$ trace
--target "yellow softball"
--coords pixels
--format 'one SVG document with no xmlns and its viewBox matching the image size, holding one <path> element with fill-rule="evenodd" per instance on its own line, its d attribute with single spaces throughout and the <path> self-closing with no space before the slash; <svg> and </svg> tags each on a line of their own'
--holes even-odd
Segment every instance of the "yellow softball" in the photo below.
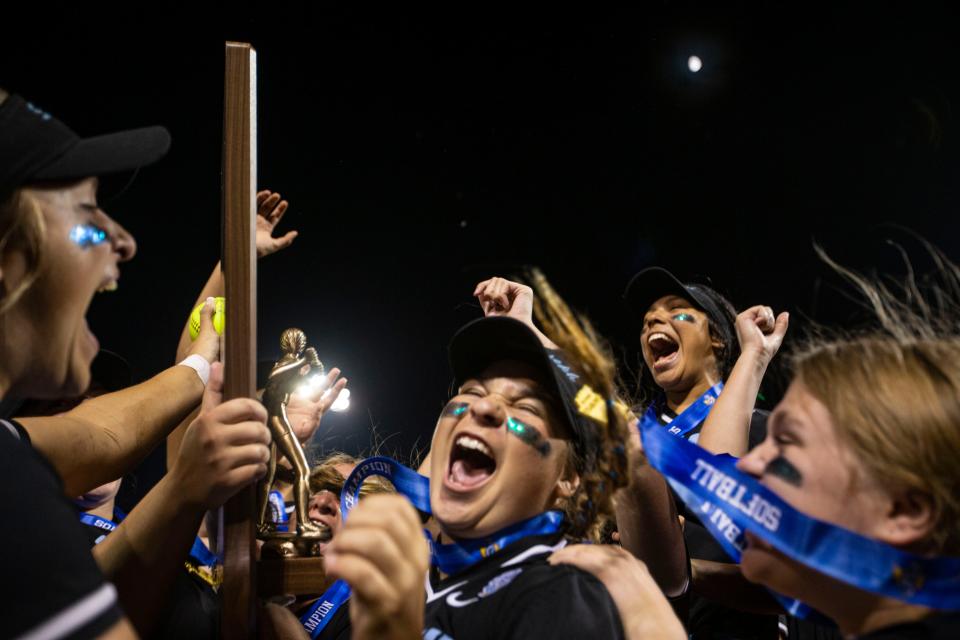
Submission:
<svg viewBox="0 0 960 640">
<path fill-rule="evenodd" d="M 219 336 L 223 334 L 225 318 L 225 297 L 215 297 L 215 308 L 213 318 L 214 327 Z M 190 320 L 189 325 L 191 340 L 196 340 L 200 331 L 200 315 L 205 302 L 200 302 L 193 310 L 190 316 Z"/>
</svg>

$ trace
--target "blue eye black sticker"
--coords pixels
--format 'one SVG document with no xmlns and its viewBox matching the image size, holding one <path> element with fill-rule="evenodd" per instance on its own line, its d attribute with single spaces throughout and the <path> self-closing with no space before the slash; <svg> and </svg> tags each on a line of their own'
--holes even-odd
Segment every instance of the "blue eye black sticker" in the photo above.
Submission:
<svg viewBox="0 0 960 640">
<path fill-rule="evenodd" d="M 70 230 L 69 235 L 70 240 L 79 246 L 84 248 L 101 244 L 107 240 L 107 234 L 103 229 L 91 224 L 81 224 L 75 226 Z"/>
<path fill-rule="evenodd" d="M 467 403 L 459 402 L 449 402 L 442 413 L 447 416 L 458 417 L 465 413 L 469 406 Z"/>
<path fill-rule="evenodd" d="M 550 443 L 545 440 L 539 431 L 511 417 L 507 418 L 507 426 L 508 432 L 514 435 L 526 444 L 534 448 L 542 457 L 548 457 L 550 450 Z"/>
<path fill-rule="evenodd" d="M 690 314 L 683 312 L 673 315 L 673 319 L 679 321 L 694 323 L 695 321 L 694 317 Z"/>
<path fill-rule="evenodd" d="M 549 455 L 551 448 L 550 444 L 537 430 L 514 418 L 508 416 L 507 423 L 507 427 L 508 433 L 512 434 L 529 446 L 533 447 L 541 456 L 546 457 Z M 449 402 L 443 410 L 443 416 L 459 417 L 465 413 L 469 408 L 469 404 L 462 402 Z"/>
</svg>

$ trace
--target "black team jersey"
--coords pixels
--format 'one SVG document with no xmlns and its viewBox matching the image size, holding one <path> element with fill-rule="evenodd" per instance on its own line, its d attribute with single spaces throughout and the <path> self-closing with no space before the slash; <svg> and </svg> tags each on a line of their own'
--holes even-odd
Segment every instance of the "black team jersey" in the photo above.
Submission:
<svg viewBox="0 0 960 640">
<path fill-rule="evenodd" d="M 423 636 L 425 640 L 510 639 L 560 638 L 621 639 L 624 634 L 617 609 L 605 587 L 593 576 L 573 566 L 547 564 L 547 557 L 568 544 L 561 533 L 527 537 L 480 561 L 465 571 L 440 581 L 434 572 L 429 582 Z"/>
<path fill-rule="evenodd" d="M 594 640 L 623 639 L 624 634 L 617 609 L 605 587 L 593 576 L 573 566 L 547 564 L 547 557 L 568 544 L 561 533 L 527 537 L 478 562 L 461 573 L 440 580 L 436 569 L 432 570 L 426 588 L 426 603 L 423 640 L 466 640 L 493 639 L 533 640 L 541 638 L 588 639 Z M 346 602 L 320 637 L 347 640 L 350 636 Z"/>
<path fill-rule="evenodd" d="M 0 498 L 7 512 L 32 524 L 29 528 L 10 527 L 0 555 L 5 584 L 0 612 L 0 636 L 7 637 L 66 638 L 72 639 L 93 638 L 102 634 L 119 621 L 121 616 L 114 587 L 106 582 L 89 551 L 84 533 L 73 505 L 65 496 L 62 481 L 49 462 L 30 446 L 28 434 L 17 424 L 9 421 L 0 421 Z"/>
<path fill-rule="evenodd" d="M 167 603 L 152 634 L 153 638 L 176 638 L 180 640 L 217 640 L 220 636 L 220 600 L 218 594 L 208 580 L 201 576 L 208 575 L 193 558 L 187 558 L 183 571 L 179 571 L 167 595 Z M 99 543 L 105 536 L 107 532 L 93 525 L 82 524 L 90 547 Z"/>
</svg>

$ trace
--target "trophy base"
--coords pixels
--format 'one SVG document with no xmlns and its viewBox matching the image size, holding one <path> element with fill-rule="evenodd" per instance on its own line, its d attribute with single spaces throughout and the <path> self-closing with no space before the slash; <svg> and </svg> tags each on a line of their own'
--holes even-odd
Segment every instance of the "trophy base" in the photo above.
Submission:
<svg viewBox="0 0 960 640">
<path fill-rule="evenodd" d="M 330 541 L 332 535 L 329 528 L 321 525 L 320 535 L 316 537 L 304 537 L 292 532 L 271 530 L 261 531 L 257 537 L 264 542 L 261 550 L 261 558 L 278 558 L 315 557 L 319 556 L 319 543 Z"/>
<path fill-rule="evenodd" d="M 259 593 L 263 597 L 285 594 L 298 596 L 323 593 L 333 581 L 326 577 L 323 560 L 319 555 L 319 545 L 332 537 L 328 527 L 321 526 L 321 538 L 303 538 L 292 532 L 270 530 L 262 531 L 257 537 L 263 541 L 257 571 Z"/>
<path fill-rule="evenodd" d="M 257 565 L 258 591 L 261 597 L 267 597 L 284 594 L 298 596 L 305 595 L 322 594 L 333 583 L 333 579 L 326 576 L 323 559 L 319 557 L 294 557 L 272 558 L 263 557 Z"/>
</svg>

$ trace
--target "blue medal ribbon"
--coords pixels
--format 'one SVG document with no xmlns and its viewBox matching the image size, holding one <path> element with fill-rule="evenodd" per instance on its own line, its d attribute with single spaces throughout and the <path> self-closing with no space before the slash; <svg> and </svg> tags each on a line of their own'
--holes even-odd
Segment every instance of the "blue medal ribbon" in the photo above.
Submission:
<svg viewBox="0 0 960 640">
<path fill-rule="evenodd" d="M 691 405 L 679 415 L 674 418 L 665 428 L 668 433 L 682 438 L 701 423 L 707 416 L 723 388 L 723 383 L 719 382 L 704 393 Z M 659 408 L 659 402 L 653 402 L 643 415 L 642 422 L 645 428 L 649 426 L 661 426 L 658 418 Z"/>
<path fill-rule="evenodd" d="M 83 524 L 101 529 L 105 532 L 95 540 L 94 545 L 101 543 L 109 533 L 116 529 L 126 516 L 125 512 L 114 506 L 114 515 L 115 521 L 110 520 L 96 516 L 90 513 L 80 512 L 80 521 Z"/>
<path fill-rule="evenodd" d="M 454 575 L 468 568 L 480 560 L 490 556 L 505 547 L 525 537 L 556 533 L 563 523 L 563 514 L 559 511 L 547 511 L 525 521 L 509 526 L 486 538 L 461 540 L 455 543 L 443 544 L 430 540 L 433 564 L 447 575 Z"/>
<path fill-rule="evenodd" d="M 380 476 L 389 480 L 399 493 L 407 497 L 418 510 L 430 514 L 429 491 L 429 479 L 404 466 L 389 457 L 378 456 L 366 459 L 359 463 L 346 480 L 341 493 L 341 519 L 345 522 L 349 513 L 359 501 L 360 490 L 364 480 L 372 476 Z M 311 638 L 317 638 L 336 612 L 350 598 L 350 587 L 346 582 L 339 580 L 331 585 L 299 620 Z"/>
<path fill-rule="evenodd" d="M 79 517 L 82 524 L 99 528 L 104 530 L 105 534 L 96 540 L 95 544 L 99 544 L 104 539 L 105 535 L 115 530 L 127 515 L 120 508 L 114 508 L 114 515 L 116 521 L 108 520 L 89 513 L 81 512 Z M 189 556 L 192 559 L 200 566 L 214 567 L 220 562 L 217 555 L 211 552 L 199 537 L 195 537 Z"/>
<path fill-rule="evenodd" d="M 704 393 L 691 405 L 665 427 L 667 433 L 683 440 L 687 434 L 703 422 L 706 418 L 723 388 L 723 383 L 719 382 Z M 739 563 L 741 549 L 731 543 L 721 525 L 724 521 L 715 519 L 701 522 L 730 557 Z M 778 600 L 787 612 L 797 617 L 806 618 L 822 617 L 824 622 L 831 624 L 831 622 L 802 603 L 771 592 L 774 598 Z M 674 479 L 667 477 L 669 483 L 674 491 L 690 509 L 702 517 L 710 511 L 702 511 L 704 505 L 689 490 Z M 642 436 L 644 430 L 657 429 L 662 426 L 658 418 L 659 408 L 658 403 L 654 403 L 646 411 L 639 427 Z M 720 456 L 733 457 L 726 454 Z"/>
<path fill-rule="evenodd" d="M 112 521 L 89 513 L 80 513 L 80 521 L 85 525 L 95 527 L 101 529 L 106 533 L 111 532 L 117 528 L 118 523 Z"/>
<path fill-rule="evenodd" d="M 433 564 L 447 575 L 452 575 L 464 570 L 482 559 L 495 553 L 504 547 L 527 536 L 554 533 L 560 529 L 564 515 L 558 511 L 548 511 L 530 519 L 507 527 L 489 537 L 473 540 L 463 540 L 449 544 L 439 544 L 432 540 L 428 532 L 424 532 L 430 544 Z M 359 500 L 360 487 L 366 478 L 376 475 L 390 480 L 400 494 L 408 498 L 419 511 L 426 514 L 431 514 L 429 479 L 421 475 L 390 458 L 380 456 L 367 459 L 360 463 L 346 481 L 341 496 L 341 513 L 344 520 Z"/>
<path fill-rule="evenodd" d="M 790 558 L 837 580 L 866 591 L 941 610 L 960 610 L 960 558 L 918 556 L 801 513 L 753 478 L 735 468 L 736 459 L 728 454 L 714 455 L 696 445 L 643 421 L 640 429 L 645 454 L 651 465 L 666 477 L 685 504 L 700 516 L 700 520 L 737 563 L 745 544 L 744 532 L 748 531 Z M 790 614 L 800 617 L 814 617 L 815 612 L 798 601 L 778 596 Z"/>
<path fill-rule="evenodd" d="M 196 537 L 190 550 L 189 557 L 195 561 L 199 566 L 210 567 L 214 567 L 220 563 L 219 557 L 208 548 L 199 537 Z"/>
<path fill-rule="evenodd" d="M 311 638 L 316 639 L 332 618 L 337 609 L 350 597 L 350 586 L 342 580 L 337 580 L 327 589 L 317 602 L 312 605 L 306 614 L 299 619 L 301 623 Z"/>
<path fill-rule="evenodd" d="M 410 469 L 389 457 L 381 456 L 364 459 L 347 478 L 341 493 L 341 517 L 345 520 L 348 514 L 356 505 L 359 499 L 361 485 L 368 477 L 377 476 L 383 477 L 390 481 L 399 493 L 409 499 L 415 508 L 425 514 L 431 514 L 429 479 Z"/>
<path fill-rule="evenodd" d="M 558 511 L 548 511 L 523 522 L 512 525 L 486 538 L 442 545 L 434 542 L 426 530 L 425 535 L 430 546 L 433 563 L 449 576 L 469 568 L 478 561 L 527 536 L 553 533 L 559 530 L 563 521 L 563 514 Z M 378 456 L 361 461 L 347 479 L 341 494 L 341 517 L 344 522 L 349 513 L 359 501 L 360 489 L 365 479 L 374 476 L 384 477 L 423 514 L 431 514 L 429 478 L 423 476 L 388 457 Z M 299 619 L 311 638 L 317 638 L 339 607 L 350 598 L 349 584 L 338 580 L 330 586 L 317 602 Z"/>
</svg>

